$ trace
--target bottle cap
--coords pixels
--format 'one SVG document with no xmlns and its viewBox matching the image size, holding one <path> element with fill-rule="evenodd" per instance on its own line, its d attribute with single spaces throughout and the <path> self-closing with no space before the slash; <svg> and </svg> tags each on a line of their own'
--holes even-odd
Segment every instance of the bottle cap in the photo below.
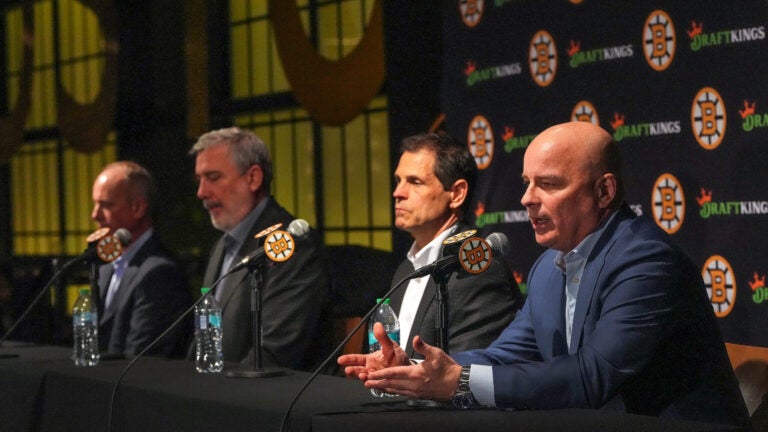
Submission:
<svg viewBox="0 0 768 432">
<path fill-rule="evenodd" d="M 86 295 L 90 294 L 90 288 L 80 288 L 79 290 L 79 294 L 82 295 Z"/>
<path fill-rule="evenodd" d="M 390 298 L 385 298 L 383 302 L 385 304 L 390 304 Z M 376 301 L 377 305 L 378 304 L 382 303 L 382 298 L 377 298 Z"/>
<path fill-rule="evenodd" d="M 202 295 L 206 295 L 212 289 L 209 287 L 201 287 L 201 293 Z"/>
</svg>

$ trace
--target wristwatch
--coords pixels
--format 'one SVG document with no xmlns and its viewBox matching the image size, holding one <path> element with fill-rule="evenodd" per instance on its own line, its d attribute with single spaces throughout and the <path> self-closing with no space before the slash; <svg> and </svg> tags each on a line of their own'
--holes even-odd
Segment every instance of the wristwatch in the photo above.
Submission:
<svg viewBox="0 0 768 432">
<path fill-rule="evenodd" d="M 469 409 L 477 405 L 477 401 L 474 397 L 470 389 L 469 383 L 470 381 L 470 370 L 471 366 L 468 365 L 462 366 L 457 391 L 451 398 L 451 402 L 454 407 L 460 409 Z"/>
</svg>

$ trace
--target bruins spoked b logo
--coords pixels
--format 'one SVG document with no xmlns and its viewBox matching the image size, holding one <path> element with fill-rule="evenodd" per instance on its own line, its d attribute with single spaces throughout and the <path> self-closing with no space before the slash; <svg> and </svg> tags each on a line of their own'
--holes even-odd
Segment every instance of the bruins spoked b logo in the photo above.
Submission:
<svg viewBox="0 0 768 432">
<path fill-rule="evenodd" d="M 662 10 L 656 10 L 649 15 L 643 28 L 642 43 L 645 57 L 649 65 L 656 71 L 662 71 L 667 69 L 673 61 L 676 49 L 676 35 L 673 22 L 667 13 Z"/>
<path fill-rule="evenodd" d="M 539 30 L 533 37 L 530 43 L 529 52 L 529 65 L 531 74 L 534 81 L 541 87 L 547 87 L 553 82 L 556 74 L 558 62 L 557 51 L 555 41 L 551 34 L 544 30 Z"/>
<path fill-rule="evenodd" d="M 575 105 L 572 111 L 571 116 L 571 121 L 579 121 L 591 123 L 594 125 L 599 126 L 599 119 L 598 114 L 595 108 L 591 102 L 584 100 L 582 100 Z"/>
<path fill-rule="evenodd" d="M 666 173 L 658 177 L 654 185 L 652 193 L 652 210 L 654 219 L 658 225 L 669 234 L 673 234 L 679 230 L 682 225 L 685 214 L 685 199 L 682 187 L 678 179 L 672 174 Z"/>
<path fill-rule="evenodd" d="M 727 124 L 726 111 L 722 97 L 714 88 L 706 87 L 700 90 L 694 99 L 691 110 L 691 120 L 692 128 L 695 138 L 701 147 L 707 150 L 713 150 L 721 144 L 724 138 Z"/>
<path fill-rule="evenodd" d="M 481 170 L 488 168 L 492 160 L 494 151 L 494 141 L 493 132 L 489 122 L 485 117 L 478 115 L 473 118 L 469 127 L 467 141 L 469 150 L 475 159 L 478 169 Z"/>
<path fill-rule="evenodd" d="M 291 234 L 285 231 L 279 230 L 275 230 L 265 238 L 264 249 L 267 257 L 271 260 L 277 262 L 282 262 L 288 260 L 293 255 L 295 243 Z"/>
<path fill-rule="evenodd" d="M 702 275 L 715 315 L 719 318 L 727 316 L 732 310 L 736 300 L 736 279 L 732 267 L 726 259 L 718 255 L 713 255 L 707 260 L 702 269 Z"/>
</svg>

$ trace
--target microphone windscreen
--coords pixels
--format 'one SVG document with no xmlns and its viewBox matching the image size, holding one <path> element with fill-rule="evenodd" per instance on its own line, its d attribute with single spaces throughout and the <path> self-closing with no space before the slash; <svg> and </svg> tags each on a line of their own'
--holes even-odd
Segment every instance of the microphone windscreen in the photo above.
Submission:
<svg viewBox="0 0 768 432">
<path fill-rule="evenodd" d="M 509 251 L 510 247 L 509 241 L 506 235 L 498 232 L 494 232 L 486 237 L 486 241 L 491 249 L 494 256 L 502 256 L 506 255 Z"/>
<path fill-rule="evenodd" d="M 131 232 L 124 228 L 120 228 L 115 231 L 114 236 L 119 240 L 122 245 L 122 246 L 126 246 L 130 244 L 132 240 L 132 237 Z"/>
<path fill-rule="evenodd" d="M 288 226 L 287 230 L 294 238 L 299 239 L 303 239 L 307 237 L 310 231 L 310 227 L 307 221 L 302 219 L 294 219 Z"/>
</svg>

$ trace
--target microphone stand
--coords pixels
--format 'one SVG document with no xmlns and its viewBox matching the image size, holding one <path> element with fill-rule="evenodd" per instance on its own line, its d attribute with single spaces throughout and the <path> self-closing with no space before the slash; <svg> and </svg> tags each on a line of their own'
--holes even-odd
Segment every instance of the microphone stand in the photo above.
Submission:
<svg viewBox="0 0 768 432">
<path fill-rule="evenodd" d="M 95 261 L 93 261 L 90 266 L 89 278 L 91 293 L 91 298 L 94 303 L 95 304 L 100 315 L 99 319 L 104 311 L 102 310 L 102 306 L 100 302 L 100 290 L 98 285 L 99 273 L 99 264 Z"/>
<path fill-rule="evenodd" d="M 433 275 L 433 278 L 437 287 L 437 306 L 438 306 L 435 325 L 436 333 L 436 346 L 442 349 L 446 354 L 450 354 L 449 350 L 448 333 L 448 300 L 447 283 L 452 272 L 439 272 Z"/>
<path fill-rule="evenodd" d="M 251 297 L 252 329 L 253 350 L 254 354 L 252 368 L 232 370 L 225 372 L 225 377 L 238 378 L 263 378 L 287 375 L 289 373 L 284 369 L 263 367 L 262 352 L 262 298 L 263 272 L 264 268 L 263 259 L 258 259 L 250 262 L 247 267 L 250 273 Z"/>
</svg>

